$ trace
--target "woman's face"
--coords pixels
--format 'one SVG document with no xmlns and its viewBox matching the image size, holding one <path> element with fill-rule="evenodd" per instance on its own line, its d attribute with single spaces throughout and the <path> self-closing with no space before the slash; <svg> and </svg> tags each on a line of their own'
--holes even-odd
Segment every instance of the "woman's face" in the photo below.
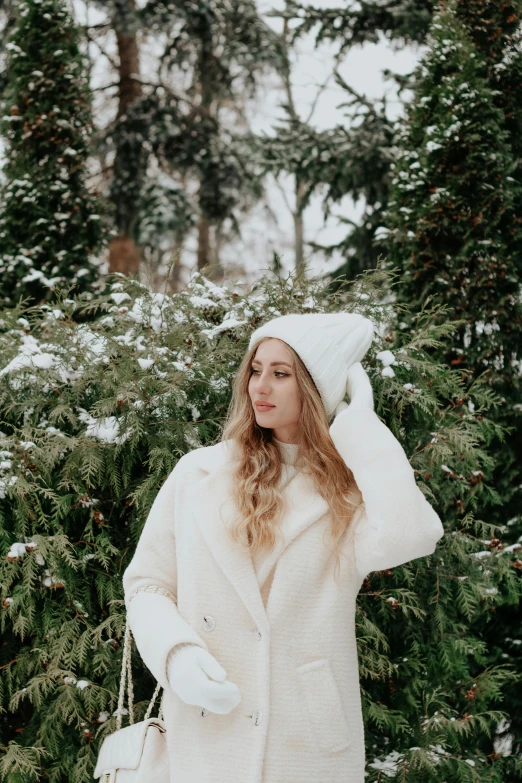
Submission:
<svg viewBox="0 0 522 783">
<path fill-rule="evenodd" d="M 269 338 L 260 343 L 252 361 L 248 389 L 257 423 L 263 427 L 273 429 L 273 434 L 278 440 L 288 443 L 297 443 L 301 408 L 301 398 L 294 371 L 292 356 L 284 341 L 274 338 Z M 271 407 L 257 406 L 258 401 L 269 403 Z"/>
</svg>

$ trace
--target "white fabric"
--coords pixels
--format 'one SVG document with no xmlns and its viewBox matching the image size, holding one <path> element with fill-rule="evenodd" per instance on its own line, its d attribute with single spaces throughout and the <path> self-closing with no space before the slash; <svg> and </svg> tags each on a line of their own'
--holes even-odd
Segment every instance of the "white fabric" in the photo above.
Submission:
<svg viewBox="0 0 522 783">
<path fill-rule="evenodd" d="M 208 651 L 194 644 L 183 644 L 176 648 L 173 655 L 169 655 L 167 666 L 167 674 L 169 683 L 177 695 L 187 704 L 200 706 L 219 714 L 226 714 L 238 705 L 241 699 L 240 693 L 236 684 L 229 681 L 225 670 Z"/>
<path fill-rule="evenodd" d="M 347 372 L 347 390 L 351 407 L 364 409 L 369 408 L 373 410 L 374 406 L 373 389 L 368 376 L 361 363 L 358 362 L 351 365 Z"/>
<path fill-rule="evenodd" d="M 186 647 L 194 646 L 198 646 L 193 643 L 189 642 L 185 642 L 177 645 L 170 651 L 167 660 L 167 676 L 170 684 L 172 687 L 172 681 L 170 675 L 170 665 L 173 659 Z"/>
<path fill-rule="evenodd" d="M 140 654 L 156 678 L 167 683 L 163 703 L 172 778 L 176 783 L 320 783 L 334 780 L 364 783 L 364 740 L 355 631 L 355 601 L 364 577 L 372 570 L 389 568 L 432 553 L 443 529 L 439 518 L 416 484 L 414 474 L 402 447 L 374 411 L 345 408 L 329 428 L 334 445 L 353 472 L 364 498 L 342 542 L 339 582 L 334 581 L 335 560 L 328 534 L 330 519 L 328 503 L 314 490 L 308 474 L 299 470 L 288 484 L 285 526 L 289 532 L 256 571 L 247 548 L 233 541 L 226 528 L 236 513 L 231 496 L 236 445 L 228 440 L 184 454 L 161 488 L 149 514 L 133 558 L 122 578 L 126 599 L 139 585 L 153 584 L 176 595 L 177 605 L 160 593 L 138 593 L 130 604 L 128 617 Z M 169 652 L 177 643 L 191 641 L 210 651 L 239 689 L 242 701 L 227 714 L 205 713 L 198 707 L 185 704 L 168 685 L 165 671 Z M 276 566 L 266 606 L 263 602 L 259 585 Z"/>
<path fill-rule="evenodd" d="M 164 724 L 162 720 L 155 718 L 150 718 L 119 730 L 106 737 L 102 743 L 93 776 L 96 780 L 101 777 L 104 783 L 106 773 L 110 773 L 110 780 L 119 783 L 170 783 L 169 758 Z"/>
<path fill-rule="evenodd" d="M 226 714 L 238 704 L 239 700 L 236 685 L 235 690 L 230 688 L 231 683 L 228 679 L 221 692 L 209 693 L 205 691 L 207 677 L 202 672 L 198 659 L 197 650 L 207 655 L 207 651 L 203 650 L 196 644 L 189 642 L 182 642 L 174 647 L 170 652 L 167 661 L 167 677 L 172 688 L 185 703 L 203 706 L 211 711 Z M 283 490 L 295 475 L 298 450 L 298 444 L 281 442 L 273 435 L 273 440 L 280 452 L 283 466 L 279 489 Z M 258 579 L 267 556 L 266 549 L 255 553 L 252 557 Z M 215 663 L 212 671 L 208 671 L 209 676 L 222 684 L 226 679 L 226 671 L 213 659 Z M 288 535 L 283 523 L 288 517 L 283 517 L 282 534 Z M 187 649 L 195 651 L 190 653 Z"/>
<path fill-rule="evenodd" d="M 298 469 L 296 465 L 297 460 L 298 448 L 298 444 L 284 443 L 273 436 L 273 441 L 279 449 L 283 464 L 281 477 L 278 487 L 282 494 L 285 502 L 289 502 L 287 497 L 291 490 L 286 489 L 295 476 Z M 267 576 L 264 567 L 270 554 L 264 549 L 256 552 L 251 555 L 259 586 L 262 588 Z M 289 517 L 284 515 L 279 529 L 285 540 L 291 536 L 292 530 L 288 528 Z M 295 520 L 298 525 L 299 520 Z"/>
<path fill-rule="evenodd" d="M 283 464 L 293 466 L 297 463 L 298 448 L 298 444 L 290 443 L 286 443 L 279 440 L 273 435 L 272 437 L 274 442 L 278 448 L 280 453 Z"/>
<path fill-rule="evenodd" d="M 333 312 L 335 313 L 318 313 L 290 314 L 274 318 L 261 325 L 252 334 L 249 341 L 249 350 L 263 338 L 274 337 L 282 340 L 292 347 L 299 355 L 315 383 L 324 405 L 328 420 L 334 415 L 337 406 L 343 399 L 346 393 L 347 371 L 351 365 L 362 360 L 370 346 L 373 338 L 374 328 L 372 321 L 357 313 Z"/>
</svg>

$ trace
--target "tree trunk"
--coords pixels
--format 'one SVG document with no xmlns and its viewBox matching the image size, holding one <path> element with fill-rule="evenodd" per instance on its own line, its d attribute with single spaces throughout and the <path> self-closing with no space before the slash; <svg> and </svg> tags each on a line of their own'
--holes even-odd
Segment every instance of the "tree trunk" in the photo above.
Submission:
<svg viewBox="0 0 522 783">
<path fill-rule="evenodd" d="M 127 109 L 133 101 L 142 96 L 142 90 L 141 83 L 139 79 L 140 69 L 139 52 L 135 29 L 130 31 L 126 30 L 116 29 L 116 34 L 119 58 L 119 100 L 117 118 L 119 118 L 126 113 Z M 135 0 L 128 0 L 129 9 L 135 12 L 136 8 Z"/>
<path fill-rule="evenodd" d="M 198 248 L 197 261 L 198 271 L 200 271 L 210 263 L 209 255 L 210 245 L 210 223 L 207 217 L 203 213 L 200 217 L 198 227 Z"/>
<path fill-rule="evenodd" d="M 112 238 L 110 245 L 110 272 L 120 272 L 126 275 L 134 275 L 138 274 L 140 257 L 134 242 L 132 239 L 124 236 L 117 236 Z"/>
<path fill-rule="evenodd" d="M 295 190 L 296 196 L 296 207 L 293 215 L 295 231 L 295 269 L 297 274 L 302 274 L 304 270 L 304 227 L 303 216 L 304 202 L 306 191 L 306 182 L 296 179 L 296 186 Z"/>
<path fill-rule="evenodd" d="M 172 257 L 172 263 L 169 268 L 168 285 L 168 290 L 173 294 L 179 292 L 181 289 L 182 284 L 181 277 L 181 267 L 182 269 L 181 256 L 185 234 L 181 231 L 176 231 L 175 239 Z"/>
<path fill-rule="evenodd" d="M 128 107 L 142 95 L 142 87 L 139 79 L 140 67 L 138 42 L 134 25 L 122 27 L 118 17 L 114 17 L 114 23 L 119 57 L 119 99 L 117 119 L 126 114 Z M 117 210 L 116 227 L 119 234 L 111 240 L 109 254 L 109 272 L 117 271 L 127 275 L 138 275 L 140 266 L 141 254 L 139 249 L 135 244 L 132 234 L 136 213 L 131 210 L 130 215 L 128 209 L 119 215 Z M 119 145 L 116 150 L 114 165 L 114 177 L 120 177 L 125 170 L 127 163 L 125 148 Z M 136 0 L 126 0 L 128 15 L 132 15 L 136 10 Z"/>
<path fill-rule="evenodd" d="M 213 91 L 212 68 L 215 67 L 212 48 L 213 44 L 212 35 L 209 28 L 205 27 L 201 34 L 202 38 L 198 61 L 197 76 L 199 81 L 198 88 L 200 99 L 199 109 L 202 122 L 208 117 L 212 117 L 213 102 L 214 98 Z M 205 193 L 213 190 L 212 185 L 205 182 L 205 176 L 211 176 L 202 171 L 200 178 L 199 201 L 200 218 L 198 229 L 198 246 L 197 261 L 198 271 L 201 271 L 204 267 L 212 264 L 210 240 L 210 232 L 211 222 L 205 203 Z M 210 131 L 207 141 L 210 150 L 211 139 L 213 131 Z"/>
<path fill-rule="evenodd" d="M 215 284 L 223 284 L 225 276 L 225 271 L 220 258 L 220 254 L 223 242 L 222 232 L 221 229 L 222 223 L 218 224 L 215 224 L 213 228 L 213 242 L 211 243 L 210 256 L 212 266 L 209 271 L 209 277 Z"/>
</svg>

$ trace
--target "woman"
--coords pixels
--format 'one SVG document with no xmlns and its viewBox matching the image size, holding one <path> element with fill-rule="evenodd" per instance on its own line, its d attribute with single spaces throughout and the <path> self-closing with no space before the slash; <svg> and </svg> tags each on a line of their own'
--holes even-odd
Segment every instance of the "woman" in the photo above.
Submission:
<svg viewBox="0 0 522 783">
<path fill-rule="evenodd" d="M 129 624 L 144 662 L 164 688 L 163 711 L 166 723 L 172 783 L 363 783 L 365 756 L 355 632 L 355 601 L 366 574 L 431 554 L 443 532 L 440 519 L 415 483 L 414 472 L 399 442 L 373 411 L 372 385 L 360 363 L 373 338 L 372 322 L 358 314 L 291 314 L 273 319 L 254 331 L 234 384 L 231 406 L 221 442 L 184 454 L 162 486 L 148 516 L 133 559 L 123 577 Z M 348 391 L 350 405 L 342 401 Z"/>
</svg>

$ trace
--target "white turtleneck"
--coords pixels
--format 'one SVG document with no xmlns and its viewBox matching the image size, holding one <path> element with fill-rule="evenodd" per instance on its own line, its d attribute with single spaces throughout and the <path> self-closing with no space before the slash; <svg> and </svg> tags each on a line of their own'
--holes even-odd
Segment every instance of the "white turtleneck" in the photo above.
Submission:
<svg viewBox="0 0 522 783">
<path fill-rule="evenodd" d="M 281 456 L 283 463 L 290 465 L 295 465 L 297 457 L 298 448 L 298 444 L 288 443 L 283 442 L 273 437 L 273 442 L 278 446 Z"/>
</svg>

